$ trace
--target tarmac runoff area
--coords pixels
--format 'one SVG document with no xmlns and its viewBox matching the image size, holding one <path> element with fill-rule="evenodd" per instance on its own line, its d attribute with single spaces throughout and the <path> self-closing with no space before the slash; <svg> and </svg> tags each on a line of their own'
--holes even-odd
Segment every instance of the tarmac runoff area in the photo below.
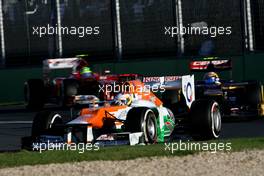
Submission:
<svg viewBox="0 0 264 176">
<path fill-rule="evenodd" d="M 22 176 L 48 176 L 46 175 L 55 176 L 77 176 L 81 175 L 98 176 L 120 176 L 124 175 L 133 176 L 156 176 L 166 175 L 189 176 L 212 176 L 210 175 L 219 176 L 227 175 L 252 176 L 264 175 L 264 151 L 254 150 L 256 151 L 249 151 L 229 153 L 214 153 L 204 152 L 194 155 L 190 155 L 182 157 L 160 157 L 142 158 L 133 160 L 115 161 L 98 161 L 74 163 L 58 164 L 42 165 L 0 169 L 0 175 L 3 176 L 11 175 Z"/>
</svg>

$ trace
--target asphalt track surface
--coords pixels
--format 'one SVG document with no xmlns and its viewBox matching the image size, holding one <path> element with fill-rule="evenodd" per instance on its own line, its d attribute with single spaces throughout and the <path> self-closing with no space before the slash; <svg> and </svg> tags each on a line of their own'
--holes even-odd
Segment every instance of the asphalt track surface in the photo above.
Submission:
<svg viewBox="0 0 264 176">
<path fill-rule="evenodd" d="M 15 151 L 21 149 L 21 138 L 26 136 L 30 136 L 31 131 L 32 121 L 36 113 L 37 112 L 30 112 L 26 110 L 24 106 L 15 106 L 11 107 L 0 107 L 0 140 L 1 138 L 0 147 L 0 151 Z M 255 118 L 249 119 L 242 119 L 237 118 L 237 119 L 228 120 L 223 123 L 222 129 L 221 138 L 225 139 L 232 138 L 239 138 L 260 137 L 264 137 L 264 119 L 259 119 Z M 52 107 L 48 109 L 57 110 L 56 108 Z"/>
</svg>

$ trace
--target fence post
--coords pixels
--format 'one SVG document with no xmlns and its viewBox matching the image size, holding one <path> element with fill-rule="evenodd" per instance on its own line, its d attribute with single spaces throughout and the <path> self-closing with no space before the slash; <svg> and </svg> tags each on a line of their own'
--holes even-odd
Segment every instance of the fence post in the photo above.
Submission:
<svg viewBox="0 0 264 176">
<path fill-rule="evenodd" d="M 248 37 L 247 36 L 248 42 L 247 40 L 248 44 L 248 47 L 249 51 L 254 51 L 254 45 L 253 30 L 252 18 L 251 7 L 251 0 L 246 0 L 245 4 L 246 6 L 246 16 L 245 14 L 246 18 L 245 17 L 246 23 L 245 21 L 246 25 L 247 28 L 246 29 Z"/>
<path fill-rule="evenodd" d="M 5 45 L 5 40 L 4 31 L 3 16 L 3 11 L 2 0 L 0 0 L 0 27 L 1 43 L 1 57 L 2 55 L 0 65 L 1 67 L 5 67 L 6 61 Z"/>
<path fill-rule="evenodd" d="M 114 31 L 114 42 L 115 52 L 117 56 L 119 62 L 120 61 L 122 60 L 122 54 L 123 50 L 122 45 L 122 37 L 121 28 L 120 11 L 120 1 L 118 0 L 112 0 L 112 19 Z"/>
<path fill-rule="evenodd" d="M 180 0 L 175 0 L 176 2 L 175 1 L 176 9 L 175 7 L 176 11 L 176 18 L 177 24 L 176 22 L 178 29 L 179 27 L 179 31 L 181 31 L 181 30 L 183 27 L 183 22 L 182 7 L 182 1 Z M 184 54 L 185 50 L 185 43 L 183 35 L 182 36 L 181 32 L 179 32 L 178 35 L 178 46 L 180 55 Z"/>
<path fill-rule="evenodd" d="M 61 11 L 60 11 L 61 9 L 60 4 L 60 0 L 56 0 L 56 4 L 57 18 L 58 35 L 58 43 L 59 57 L 62 57 L 63 53 L 62 39 L 61 28 Z"/>
</svg>

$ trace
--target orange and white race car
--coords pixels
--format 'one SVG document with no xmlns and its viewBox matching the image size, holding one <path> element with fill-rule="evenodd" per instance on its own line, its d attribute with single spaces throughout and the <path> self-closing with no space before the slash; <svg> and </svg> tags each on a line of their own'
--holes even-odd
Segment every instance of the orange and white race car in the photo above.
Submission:
<svg viewBox="0 0 264 176">
<path fill-rule="evenodd" d="M 182 128 L 195 139 L 200 140 L 215 139 L 219 137 L 221 129 L 221 115 L 219 110 L 219 106 L 214 100 L 195 100 L 194 83 L 194 76 L 189 75 L 185 76 L 146 77 L 142 81 L 138 80 L 128 81 L 121 85 L 120 91 L 113 101 L 100 101 L 96 96 L 82 95 L 75 97 L 76 104 L 80 104 L 81 108 L 76 115 L 71 115 L 71 119 L 67 120 L 60 113 L 54 112 L 41 112 L 37 114 L 33 122 L 32 131 L 32 141 L 44 142 L 49 141 L 63 141 L 66 143 L 77 143 L 81 142 L 94 143 L 119 143 L 116 141 L 122 141 L 121 143 L 133 145 L 141 143 L 154 143 L 163 142 L 173 134 L 173 132 L 177 132 L 178 127 Z"/>
</svg>

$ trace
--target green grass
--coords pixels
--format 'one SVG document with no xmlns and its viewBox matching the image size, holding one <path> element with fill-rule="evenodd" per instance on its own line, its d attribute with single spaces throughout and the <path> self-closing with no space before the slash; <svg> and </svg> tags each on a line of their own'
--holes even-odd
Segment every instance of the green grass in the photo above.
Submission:
<svg viewBox="0 0 264 176">
<path fill-rule="evenodd" d="M 242 139 L 238 139 L 222 140 L 226 142 L 231 142 L 232 144 L 232 151 L 238 151 L 251 150 L 255 149 L 264 150 L 264 138 L 246 138 Z"/>
<path fill-rule="evenodd" d="M 0 168 L 21 166 L 25 165 L 48 164 L 53 163 L 78 162 L 83 161 L 108 160 L 126 160 L 133 159 L 141 157 L 164 156 L 183 156 L 196 153 L 199 151 L 176 151 L 172 153 L 171 151 L 165 150 L 165 144 L 158 144 L 157 145 L 139 146 L 125 146 L 107 147 L 101 148 L 97 151 L 85 151 L 84 153 L 80 153 L 77 151 L 47 151 L 40 153 L 39 152 L 23 151 L 12 153 L 0 153 Z M 258 149 L 264 149 L 264 138 L 250 138 L 248 139 L 242 139 L 222 140 L 216 142 L 222 142 L 226 143 L 231 142 L 232 144 L 232 151 L 238 151 Z M 211 141 L 208 143 L 214 143 L 217 141 Z"/>
</svg>

